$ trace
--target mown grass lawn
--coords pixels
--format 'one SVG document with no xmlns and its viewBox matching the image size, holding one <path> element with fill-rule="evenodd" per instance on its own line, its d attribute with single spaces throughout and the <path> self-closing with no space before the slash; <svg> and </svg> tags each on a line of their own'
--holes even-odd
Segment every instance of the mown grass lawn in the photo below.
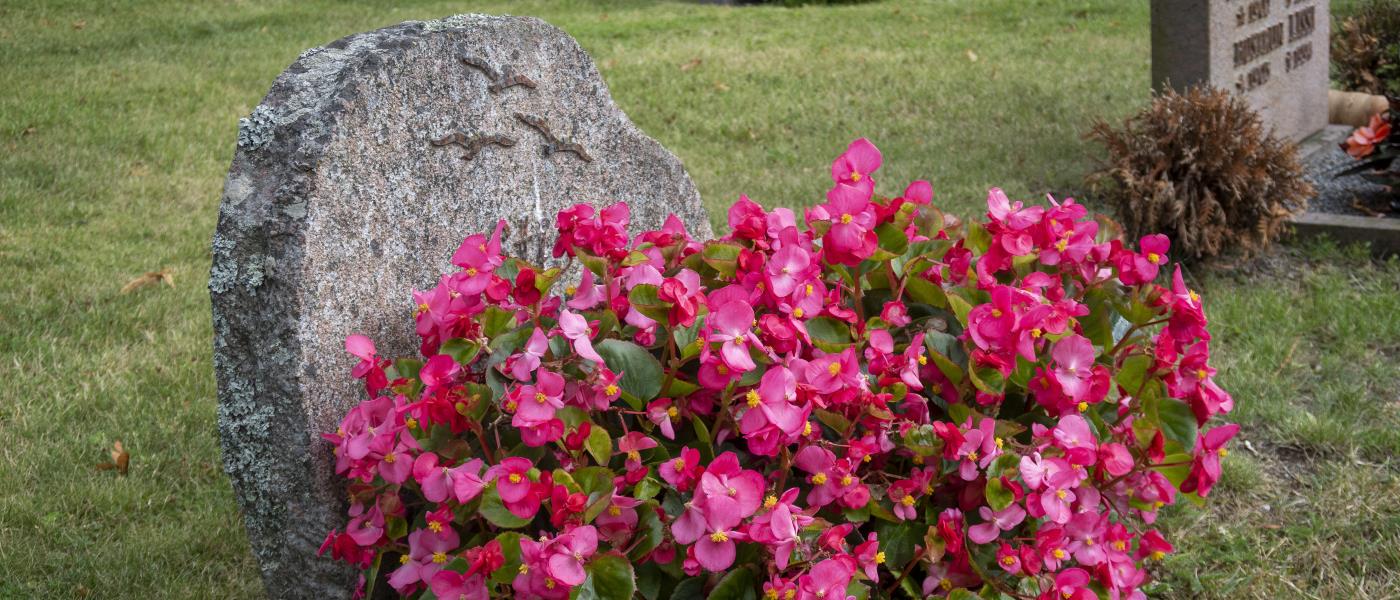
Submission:
<svg viewBox="0 0 1400 600">
<path fill-rule="evenodd" d="M 0 5 L 0 382 L 0 598 L 254 597 L 260 584 L 219 458 L 206 279 L 217 201 L 234 145 L 237 124 L 300 51 L 351 33 L 404 21 L 471 11 L 538 15 L 568 30 L 594 55 L 620 106 L 644 129 L 684 159 L 714 215 L 742 192 L 769 206 L 801 206 L 821 197 L 828 160 L 853 137 L 870 136 L 886 153 L 885 182 L 930 178 L 942 207 L 966 214 L 976 211 L 988 186 L 998 185 L 1024 200 L 1078 188 L 1093 151 L 1078 136 L 1094 116 L 1118 120 L 1147 98 L 1149 58 L 1146 3 L 1111 0 L 1024 0 L 900 1 L 802 9 L 730 8 L 678 3 L 246 2 L 31 2 Z M 1311 246 L 1231 269 L 1201 271 L 1194 278 L 1215 320 L 1221 380 L 1235 394 L 1245 428 L 1209 510 L 1176 510 L 1167 520 L 1184 552 L 1162 564 L 1163 597 L 1386 597 L 1400 587 L 1400 486 L 1393 458 L 1400 448 L 1400 266 L 1331 247 Z M 118 438 L 132 454 L 129 476 L 95 469 Z M 176 285 L 118 293 L 128 279 L 169 267 Z"/>
</svg>

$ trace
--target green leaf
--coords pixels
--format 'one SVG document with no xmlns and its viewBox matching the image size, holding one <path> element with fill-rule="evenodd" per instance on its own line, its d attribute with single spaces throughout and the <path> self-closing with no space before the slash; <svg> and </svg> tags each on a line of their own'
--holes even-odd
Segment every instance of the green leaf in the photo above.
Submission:
<svg viewBox="0 0 1400 600">
<path fill-rule="evenodd" d="M 494 485 L 492 485 L 483 495 L 483 500 L 478 512 L 492 524 L 507 529 L 521 528 L 530 523 L 531 519 L 520 518 L 506 509 Z"/>
<path fill-rule="evenodd" d="M 662 368 L 659 361 L 647 350 L 633 343 L 615 339 L 606 339 L 596 345 L 597 352 L 604 360 L 610 370 L 621 375 L 619 381 L 622 390 L 637 400 L 638 404 L 633 406 L 633 410 L 642 410 L 644 403 L 656 397 L 660 390 L 663 377 Z"/>
<path fill-rule="evenodd" d="M 671 596 L 671 600 L 704 600 L 706 597 L 703 590 L 706 577 L 701 576 L 687 578 L 681 581 L 676 587 Z"/>
<path fill-rule="evenodd" d="M 665 527 L 657 514 L 656 509 L 658 505 L 655 501 L 649 500 L 637 508 L 639 518 L 636 532 L 637 540 L 636 545 L 629 554 L 629 558 L 638 562 L 659 545 L 663 541 Z"/>
<path fill-rule="evenodd" d="M 985 490 L 985 494 L 988 504 L 993 510 L 1000 511 L 1006 509 L 1014 500 L 1014 494 L 1004 486 L 1001 479 L 997 477 L 988 478 Z"/>
<path fill-rule="evenodd" d="M 1184 448 L 1194 448 L 1197 437 L 1197 424 L 1195 416 L 1189 405 L 1179 400 L 1168 398 L 1162 398 L 1156 403 L 1157 419 L 1166 438 L 1180 443 Z"/>
<path fill-rule="evenodd" d="M 972 308 L 971 304 L 967 300 L 956 294 L 947 294 L 946 297 L 950 306 L 958 320 L 965 327 L 968 322 L 968 316 Z"/>
<path fill-rule="evenodd" d="M 814 412 L 818 420 L 834 431 L 839 435 L 841 435 L 850 430 L 851 422 L 844 416 L 838 413 L 823 409 L 818 409 Z"/>
<path fill-rule="evenodd" d="M 440 344 L 439 353 L 451 356 L 455 361 L 464 366 L 469 364 L 474 360 L 481 350 L 480 344 L 474 341 L 461 338 L 452 338 Z"/>
<path fill-rule="evenodd" d="M 671 304 L 658 298 L 658 287 L 650 284 L 638 284 L 632 288 L 628 295 L 628 301 L 630 306 L 642 314 L 662 324 L 668 323 Z"/>
<path fill-rule="evenodd" d="M 501 567 L 492 572 L 490 579 L 495 583 L 510 584 L 519 572 L 520 558 L 520 544 L 521 534 L 514 532 L 505 532 L 495 537 L 501 547 L 504 561 Z"/>
<path fill-rule="evenodd" d="M 1137 394 L 1142 388 L 1147 371 L 1153 363 L 1153 358 L 1143 354 L 1135 354 L 1124 360 L 1122 366 L 1116 376 L 1117 383 L 1128 394 Z"/>
<path fill-rule="evenodd" d="M 938 308 L 945 309 L 949 308 L 949 300 L 941 287 L 915 274 L 911 273 L 905 280 L 905 292 L 914 300 Z"/>
<path fill-rule="evenodd" d="M 903 255 L 908 248 L 909 241 L 903 229 L 891 223 L 886 223 L 876 227 L 875 232 L 877 236 L 879 248 L 886 251 L 895 256 Z"/>
<path fill-rule="evenodd" d="M 614 473 L 605 467 L 587 467 L 576 470 L 573 474 L 573 478 L 579 485 L 583 492 L 590 495 L 595 493 L 608 492 L 610 497 L 613 486 Z"/>
<path fill-rule="evenodd" d="M 879 521 L 875 526 L 879 541 L 879 550 L 885 553 L 887 568 L 893 572 L 900 572 L 915 556 L 915 548 L 920 543 L 927 526 L 918 524 L 914 522 L 891 522 Z"/>
<path fill-rule="evenodd" d="M 660 492 L 661 488 L 659 481 L 652 477 L 645 477 L 634 486 L 634 497 L 638 499 L 645 500 L 653 498 L 656 494 Z"/>
<path fill-rule="evenodd" d="M 850 328 L 848 324 L 826 316 L 822 316 L 809 320 L 806 324 L 807 330 L 815 345 L 824 351 L 832 353 L 840 352 L 851 344 Z"/>
<path fill-rule="evenodd" d="M 610 435 L 605 428 L 598 426 L 593 426 L 585 443 L 588 452 L 596 460 L 599 465 L 606 466 L 612 454 L 612 441 Z"/>
<path fill-rule="evenodd" d="M 646 600 L 659 600 L 664 574 L 654 563 L 647 563 L 636 568 L 637 584 L 638 590 Z"/>
<path fill-rule="evenodd" d="M 979 255 L 987 252 L 991 244 L 991 236 L 989 232 L 979 224 L 968 220 L 966 238 L 969 248 L 974 250 Z"/>
<path fill-rule="evenodd" d="M 588 576 L 570 595 L 571 599 L 578 600 L 630 600 L 637 589 L 632 565 L 626 558 L 613 554 L 603 554 L 595 557 L 585 568 Z"/>
<path fill-rule="evenodd" d="M 482 326 L 483 335 L 489 339 L 493 339 L 515 326 L 515 313 L 495 306 L 488 306 L 478 319 Z"/>
<path fill-rule="evenodd" d="M 737 266 L 737 259 L 743 248 L 736 243 L 728 242 L 713 242 L 707 242 L 701 253 L 702 260 L 713 269 L 724 279 L 730 279 L 734 277 Z"/>
<path fill-rule="evenodd" d="M 722 578 L 708 596 L 709 600 L 756 600 L 756 593 L 757 583 L 753 571 L 748 568 L 738 568 L 732 570 Z"/>
<path fill-rule="evenodd" d="M 974 384 L 978 389 L 991 394 L 1002 394 L 1005 390 L 1005 380 L 1000 371 L 994 368 L 979 366 L 974 366 L 968 371 Z"/>
</svg>

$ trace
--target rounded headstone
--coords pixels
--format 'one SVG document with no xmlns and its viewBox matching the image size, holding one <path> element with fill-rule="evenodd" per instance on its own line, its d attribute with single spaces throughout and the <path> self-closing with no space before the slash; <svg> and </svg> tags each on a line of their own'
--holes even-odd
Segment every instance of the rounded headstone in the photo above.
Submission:
<svg viewBox="0 0 1400 600">
<path fill-rule="evenodd" d="M 278 598 L 345 598 L 354 587 L 353 571 L 316 553 L 329 530 L 345 527 L 346 497 L 334 472 L 330 445 L 320 440 L 365 393 L 348 373 L 356 360 L 344 353 L 343 340 L 351 332 L 371 335 L 385 357 L 415 354 L 411 290 L 432 287 L 465 235 L 490 232 L 500 218 L 508 222 L 505 252 L 541 264 L 557 264 L 550 255 L 556 211 L 577 203 L 629 202 L 634 230 L 659 227 L 670 212 L 679 215 L 698 239 L 712 235 L 696 189 L 678 159 L 642 132 L 615 106 L 592 60 L 568 34 L 535 18 L 465 15 L 427 22 L 412 22 L 348 37 L 305 53 L 275 81 L 264 101 L 239 125 L 238 148 L 223 191 L 210 274 L 220 431 L 225 461 L 269 595 Z"/>
</svg>

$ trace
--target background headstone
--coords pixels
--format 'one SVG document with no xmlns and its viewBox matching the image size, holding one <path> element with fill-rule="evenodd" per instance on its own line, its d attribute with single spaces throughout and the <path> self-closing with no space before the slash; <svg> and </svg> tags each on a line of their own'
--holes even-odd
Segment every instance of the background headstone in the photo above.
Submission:
<svg viewBox="0 0 1400 600">
<path fill-rule="evenodd" d="M 210 286 L 213 305 L 215 360 L 220 402 L 219 423 L 225 461 L 270 596 L 281 598 L 344 598 L 354 585 L 352 571 L 315 554 L 328 530 L 344 526 L 346 501 L 333 472 L 330 449 L 318 434 L 333 431 L 344 412 L 363 397 L 363 386 L 348 375 L 354 361 L 342 348 L 349 333 L 370 334 L 384 356 L 414 355 L 417 345 L 413 334 L 411 288 L 429 289 L 450 266 L 448 258 L 467 234 L 490 231 L 499 217 L 509 220 L 506 252 L 540 263 L 548 262 L 556 210 L 580 202 L 630 202 L 633 229 L 659 228 L 667 214 L 677 212 L 698 239 L 713 235 L 696 189 L 677 158 L 639 131 L 615 105 L 589 56 L 565 33 L 537 19 L 470 15 L 410 23 L 348 37 L 305 53 L 277 79 L 263 102 L 240 125 L 237 151 L 226 182 L 215 236 Z"/>
<path fill-rule="evenodd" d="M 1280 137 L 1298 141 L 1324 128 L 1328 122 L 1329 48 L 1330 17 L 1328 0 L 1151 0 L 1152 82 L 1160 90 L 1169 85 L 1179 90 L 1200 83 L 1240 93 Z"/>
</svg>

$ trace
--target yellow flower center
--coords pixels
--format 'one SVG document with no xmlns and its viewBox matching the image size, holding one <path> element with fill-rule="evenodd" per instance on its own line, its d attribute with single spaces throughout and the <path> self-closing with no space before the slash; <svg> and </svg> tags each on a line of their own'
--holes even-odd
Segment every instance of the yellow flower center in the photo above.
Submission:
<svg viewBox="0 0 1400 600">
<path fill-rule="evenodd" d="M 1208 377 L 1208 373 L 1206 369 L 1200 368 L 1195 373 L 1198 380 L 1203 380 Z"/>
<path fill-rule="evenodd" d="M 978 453 L 976 451 L 972 451 L 966 455 L 966 459 L 970 461 L 977 461 L 979 457 Z"/>
<path fill-rule="evenodd" d="M 717 543 L 721 543 L 729 541 L 729 538 L 725 532 L 715 532 L 710 535 L 710 541 Z"/>
<path fill-rule="evenodd" d="M 634 450 L 627 453 L 628 459 L 631 461 L 640 461 L 640 455 L 638 451 Z"/>
<path fill-rule="evenodd" d="M 678 471 L 683 470 L 686 466 L 685 460 L 681 458 L 676 458 L 673 463 L 673 467 Z"/>
<path fill-rule="evenodd" d="M 428 525 L 430 530 L 435 533 L 441 533 L 444 528 L 441 522 L 435 520 L 429 522 Z"/>
<path fill-rule="evenodd" d="M 716 366 L 716 372 L 720 375 L 727 375 L 729 371 L 726 365 L 721 364 Z"/>
<path fill-rule="evenodd" d="M 849 474 L 843 476 L 840 482 L 842 486 L 847 486 L 852 485 L 853 479 Z"/>
<path fill-rule="evenodd" d="M 438 551 L 440 552 L 435 552 L 432 556 L 432 562 L 438 564 L 443 564 L 447 562 L 447 556 L 445 552 Z"/>
<path fill-rule="evenodd" d="M 998 318 L 1002 317 L 1004 313 L 999 309 L 994 308 L 991 312 L 992 316 Z"/>
<path fill-rule="evenodd" d="M 917 361 L 920 366 L 927 365 L 928 361 L 928 357 L 922 353 L 917 356 Z"/>
<path fill-rule="evenodd" d="M 764 596 L 765 600 L 777 600 L 778 596 L 777 590 L 771 589 L 765 591 Z"/>
<path fill-rule="evenodd" d="M 1051 553 L 1057 559 L 1063 559 L 1066 557 L 1066 553 L 1063 549 L 1057 548 Z"/>
<path fill-rule="evenodd" d="M 430 308 L 429 304 L 425 303 L 420 303 L 417 307 L 416 315 L 424 313 L 429 312 Z"/>
<path fill-rule="evenodd" d="M 527 574 L 529 571 L 529 566 L 526 564 L 521 564 L 518 569 L 519 573 L 523 574 Z"/>
<path fill-rule="evenodd" d="M 608 509 L 608 514 L 611 516 L 616 517 L 621 514 L 621 509 L 616 505 L 610 505 Z"/>
<path fill-rule="evenodd" d="M 760 394 L 753 390 L 749 390 L 745 396 L 748 408 L 757 408 L 761 402 Z"/>
<path fill-rule="evenodd" d="M 1091 538 L 1086 538 L 1083 543 L 1087 546 L 1093 546 L 1095 543 L 1093 539 Z"/>
<path fill-rule="evenodd" d="M 384 462 L 391 464 L 395 462 L 396 458 L 395 453 L 389 452 L 391 453 L 386 454 L 384 458 Z"/>
<path fill-rule="evenodd" d="M 552 578 L 546 578 L 545 583 L 545 587 L 551 590 L 556 587 L 556 581 Z"/>
<path fill-rule="evenodd" d="M 1200 296 L 1193 290 L 1188 290 L 1188 294 L 1190 298 L 1193 303 L 1198 303 L 1200 300 Z"/>
<path fill-rule="evenodd" d="M 672 419 L 676 419 L 679 414 L 678 407 L 672 406 L 667 408 L 667 416 Z"/>
<path fill-rule="evenodd" d="M 812 477 L 812 482 L 817 485 L 821 485 L 825 484 L 828 480 L 828 476 L 823 472 L 819 472 Z"/>
<path fill-rule="evenodd" d="M 1221 448 L 1217 450 L 1217 454 L 1222 458 L 1228 456 L 1229 453 L 1227 449 L 1223 448 Z"/>
<path fill-rule="evenodd" d="M 848 214 L 843 214 L 840 218 L 841 223 L 846 224 L 851 223 L 853 219 L 852 215 Z"/>
<path fill-rule="evenodd" d="M 610 384 L 604 388 L 605 394 L 611 396 L 618 395 L 621 389 L 615 384 Z"/>
<path fill-rule="evenodd" d="M 1064 490 L 1057 490 L 1056 493 L 1056 497 L 1059 499 L 1064 500 L 1067 496 L 1067 492 Z"/>
<path fill-rule="evenodd" d="M 853 170 L 850 174 L 850 179 L 854 182 L 859 182 L 863 176 L 857 171 Z"/>
<path fill-rule="evenodd" d="M 1004 442 L 1003 438 L 998 437 L 993 440 L 997 448 L 1000 449 L 1004 448 Z"/>
<path fill-rule="evenodd" d="M 795 318 L 802 318 L 805 313 L 802 308 L 798 307 L 793 309 L 792 314 Z"/>
<path fill-rule="evenodd" d="M 1086 402 L 1082 401 L 1077 404 L 1077 410 L 1082 413 L 1088 410 L 1089 404 Z"/>
<path fill-rule="evenodd" d="M 804 427 L 802 435 L 805 436 L 809 436 L 812 432 L 812 425 L 810 421 L 804 423 Z"/>
<path fill-rule="evenodd" d="M 473 277 L 477 275 L 478 273 L 477 269 L 473 267 L 468 267 L 465 271 L 468 275 Z"/>
<path fill-rule="evenodd" d="M 416 429 L 418 426 L 418 421 L 412 417 L 406 418 L 406 426 L 411 429 Z"/>
<path fill-rule="evenodd" d="M 572 296 L 577 293 L 577 287 L 572 285 L 568 285 L 565 290 L 567 295 Z"/>
<path fill-rule="evenodd" d="M 1124 551 L 1126 547 L 1125 541 L 1118 540 L 1113 543 L 1113 547 L 1118 551 Z"/>
<path fill-rule="evenodd" d="M 1042 329 L 1038 328 L 1033 328 L 1030 332 L 1033 339 L 1038 339 L 1042 337 L 1043 333 Z"/>
<path fill-rule="evenodd" d="M 519 483 L 523 480 L 519 473 L 511 473 L 507 479 L 512 483 Z"/>
<path fill-rule="evenodd" d="M 1016 558 L 1010 555 L 1008 555 L 1003 557 L 1001 562 L 1006 566 L 1010 566 L 1014 565 Z"/>
<path fill-rule="evenodd" d="M 946 591 L 953 589 L 953 584 L 950 579 L 946 578 L 942 578 L 939 582 L 939 587 Z"/>
<path fill-rule="evenodd" d="M 920 465 L 924 464 L 925 460 L 923 456 L 916 454 L 912 460 L 915 465 Z"/>
<path fill-rule="evenodd" d="M 1147 260 L 1152 264 L 1156 264 L 1160 263 L 1162 259 L 1160 255 L 1153 252 L 1149 252 L 1146 256 Z"/>
<path fill-rule="evenodd" d="M 830 375 L 835 376 L 841 372 L 841 367 L 840 363 L 834 362 L 829 365 L 827 369 Z"/>
<path fill-rule="evenodd" d="M 862 457 L 862 462 L 868 463 L 872 461 L 873 460 L 873 456 L 869 454 L 867 454 Z"/>
<path fill-rule="evenodd" d="M 877 564 L 883 564 L 886 560 L 886 556 L 884 552 L 877 552 L 874 557 L 874 562 Z"/>
<path fill-rule="evenodd" d="M 545 394 L 541 392 L 537 392 L 534 397 L 535 401 L 540 404 L 543 404 L 547 402 L 548 398 Z"/>
<path fill-rule="evenodd" d="M 1068 243 L 1068 239 L 1061 239 L 1053 245 L 1057 251 L 1063 252 L 1066 250 Z"/>
<path fill-rule="evenodd" d="M 796 589 L 788 589 L 784 594 L 785 600 L 793 600 L 796 594 Z"/>
<path fill-rule="evenodd" d="M 912 507 L 916 503 L 916 499 L 911 495 L 906 495 L 900 499 L 900 503 L 904 506 L 908 507 Z"/>
<path fill-rule="evenodd" d="M 1161 561 L 1165 556 L 1165 552 L 1159 550 L 1151 553 L 1150 556 L 1153 560 Z"/>
<path fill-rule="evenodd" d="M 768 509 L 772 509 L 777 504 L 778 498 L 774 495 L 770 495 L 765 498 L 764 504 L 764 508 Z"/>
<path fill-rule="evenodd" d="M 806 284 L 804 290 L 806 295 L 811 296 L 814 292 L 814 286 L 811 284 Z"/>
</svg>

